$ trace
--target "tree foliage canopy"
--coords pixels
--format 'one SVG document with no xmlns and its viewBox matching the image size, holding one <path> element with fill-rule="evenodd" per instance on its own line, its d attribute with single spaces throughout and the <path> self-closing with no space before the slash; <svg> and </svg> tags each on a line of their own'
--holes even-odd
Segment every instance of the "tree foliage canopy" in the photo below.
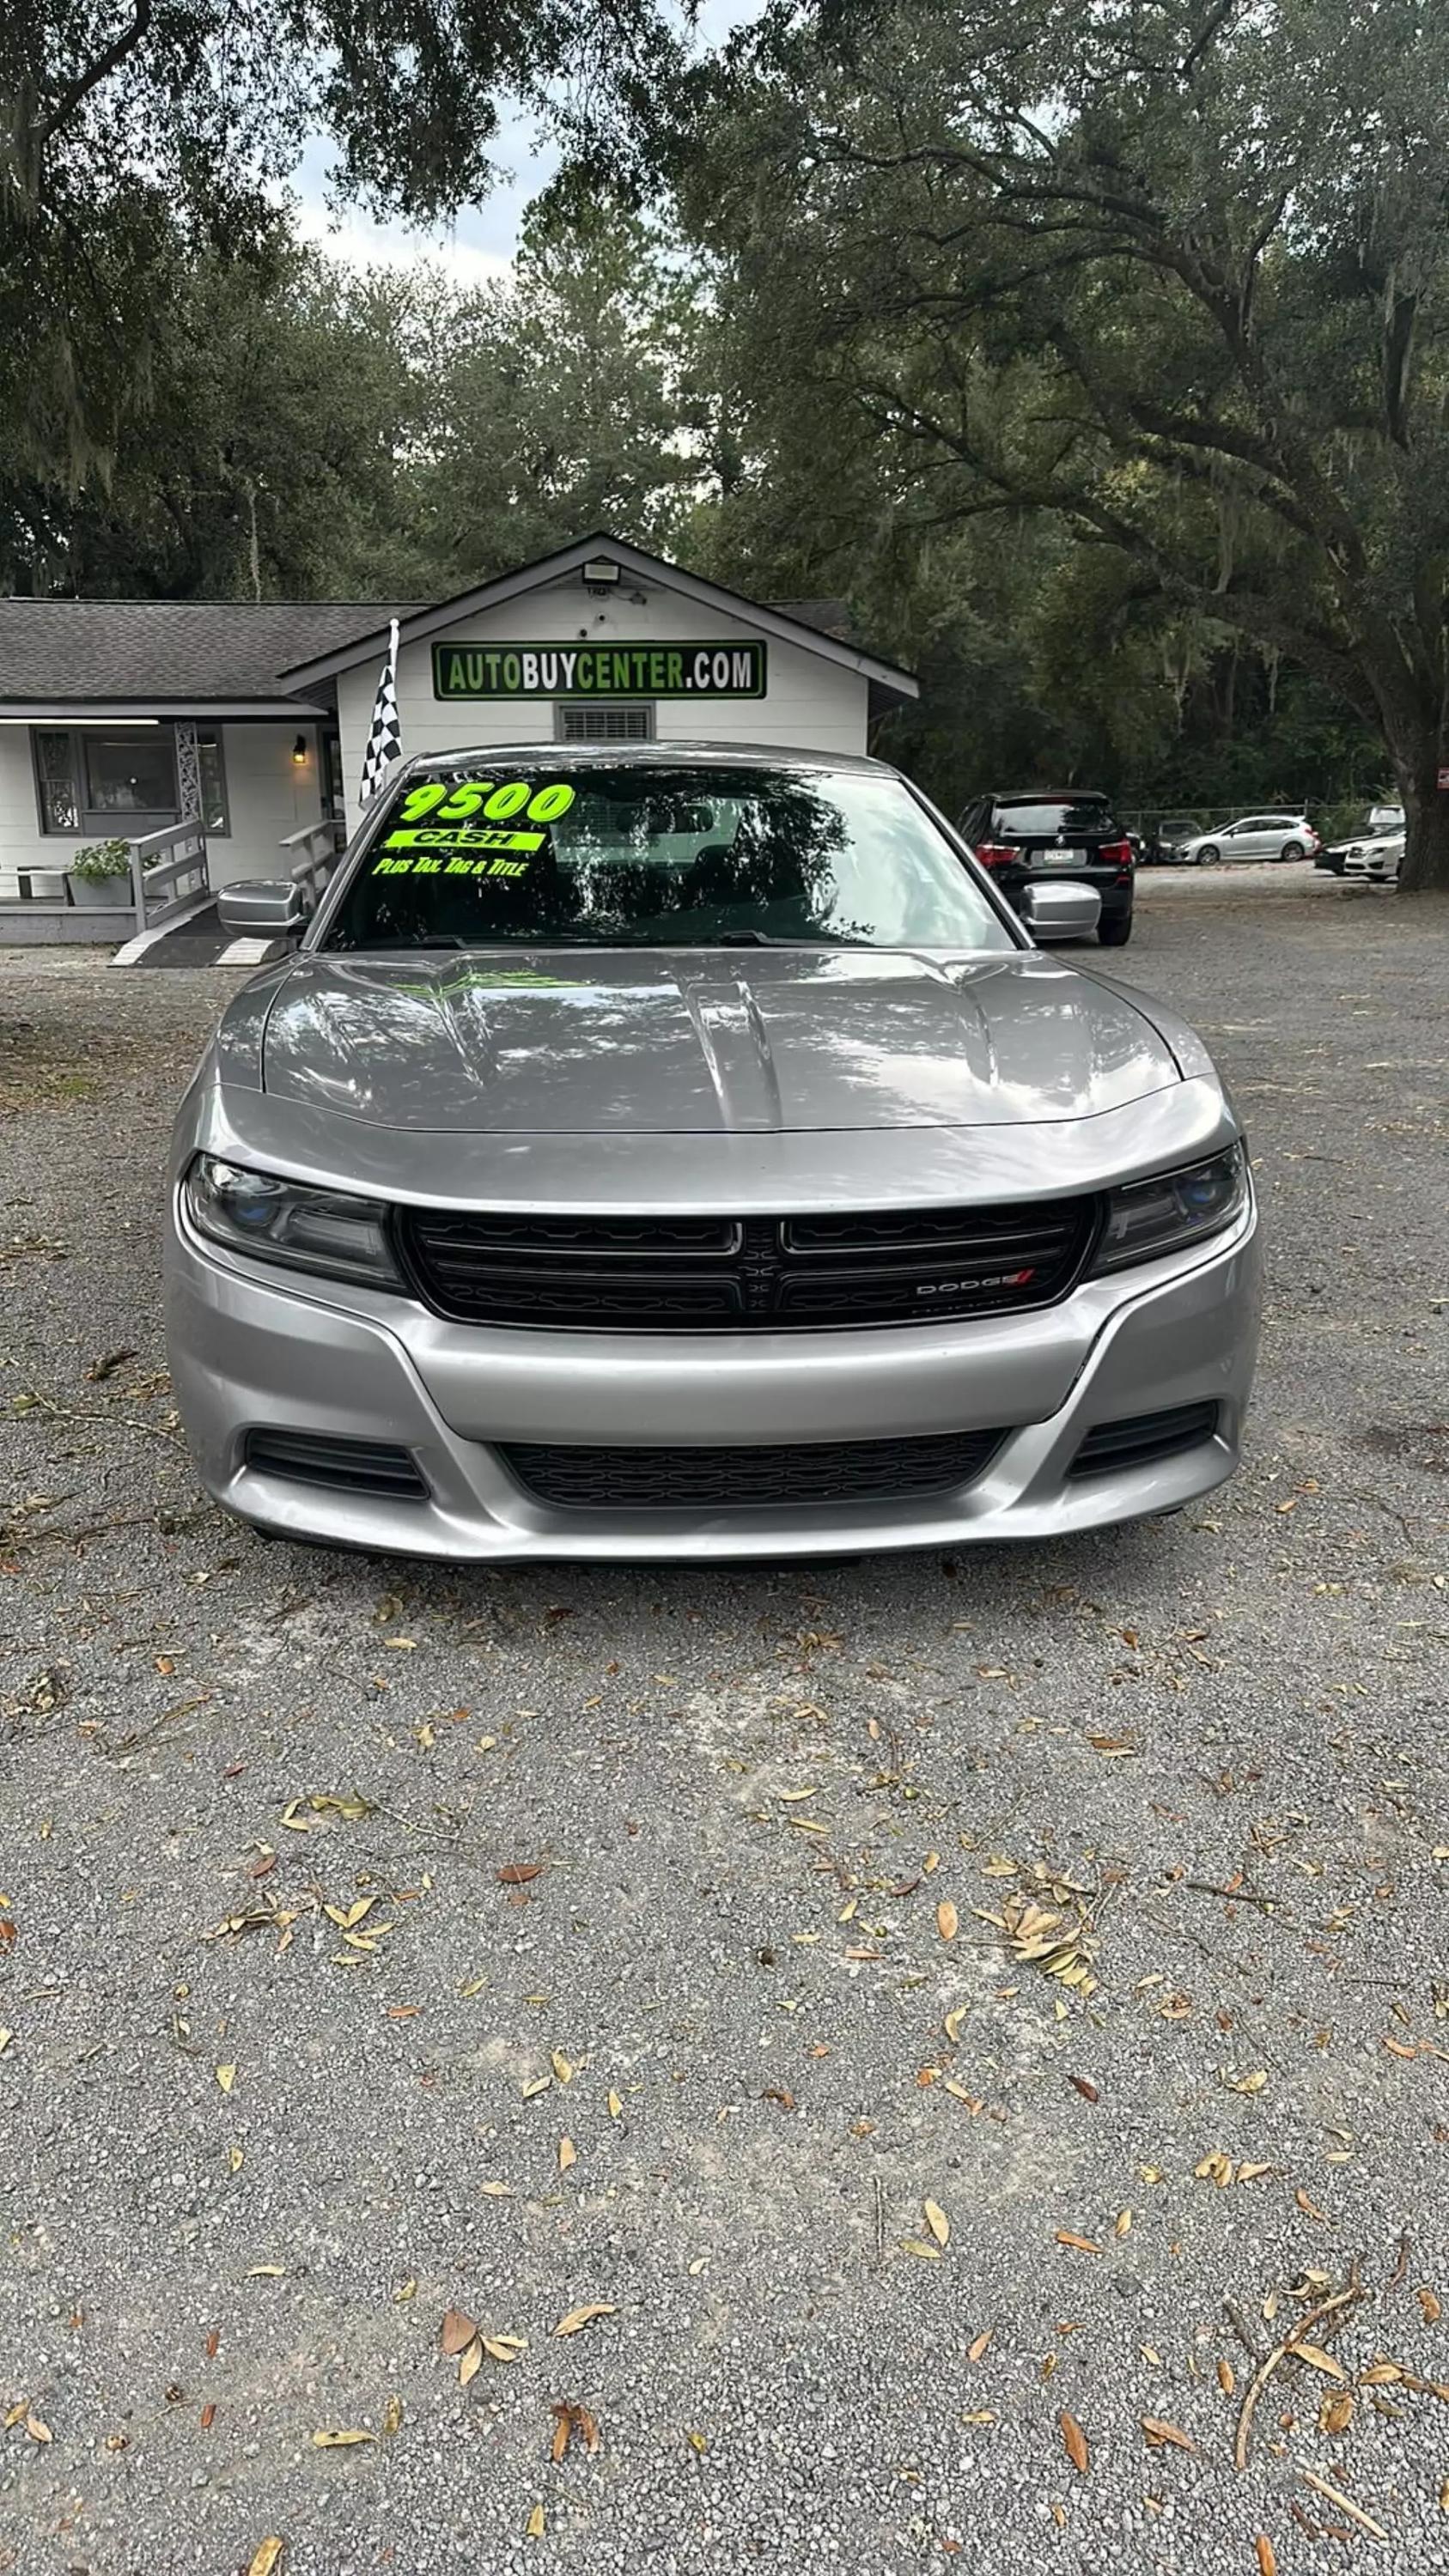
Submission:
<svg viewBox="0 0 1449 2576">
<path fill-rule="evenodd" d="M 1409 879 L 1449 868 L 1449 810 L 1434 781 L 1449 748 L 1449 203 L 1449 13 L 1410 0 L 1170 0 L 999 0 L 852 11 L 848 0 L 831 36 L 777 15 L 701 93 L 700 120 L 711 141 L 683 177 L 687 215 L 723 259 L 750 382 L 764 384 L 776 434 L 788 388 L 852 409 L 882 444 L 905 518 L 918 534 L 970 520 L 1046 517 L 1140 573 L 1168 619 L 1191 614 L 1295 661 L 1381 733 L 1412 811 Z"/>
<path fill-rule="evenodd" d="M 47 471 L 59 457 L 74 477 L 108 459 L 145 393 L 175 236 L 222 257 L 251 257 L 265 248 L 276 223 L 266 184 L 287 175 L 319 127 L 337 148 L 337 192 L 408 220 L 426 220 L 487 195 L 502 95 L 544 101 L 579 160 L 627 159 L 651 84 L 667 74 L 679 42 L 653 0 L 25 0 L 0 12 L 0 397 L 27 464 Z"/>
</svg>

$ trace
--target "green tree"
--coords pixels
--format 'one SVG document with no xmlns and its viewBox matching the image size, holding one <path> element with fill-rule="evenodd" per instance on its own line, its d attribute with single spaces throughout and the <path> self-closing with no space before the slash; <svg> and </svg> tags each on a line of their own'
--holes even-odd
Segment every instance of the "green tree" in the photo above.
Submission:
<svg viewBox="0 0 1449 2576">
<path fill-rule="evenodd" d="M 544 102 L 583 162 L 624 167 L 637 143 L 637 104 L 650 80 L 665 80 L 680 48 L 648 0 L 354 0 L 22 0 L 0 12 L 0 398 L 13 462 L 43 477 L 81 478 L 113 456 L 126 423 L 145 407 L 153 348 L 177 230 L 196 249 L 249 258 L 272 222 L 264 184 L 294 168 L 306 137 L 319 129 L 337 146 L 339 193 L 415 221 L 429 219 L 487 193 L 502 93 Z"/>
<path fill-rule="evenodd" d="M 356 275 L 290 243 L 279 220 L 261 261 L 239 264 L 210 255 L 194 260 L 174 241 L 152 345 L 147 403 L 125 427 L 113 467 L 74 483 L 0 467 L 5 586 L 96 595 L 256 597 L 422 593 L 435 576 L 408 529 L 407 458 L 425 417 L 427 372 L 415 353 L 446 334 L 453 298 L 432 273 Z"/>
<path fill-rule="evenodd" d="M 708 406 L 700 375 L 700 316 L 689 272 L 653 225 L 598 202 L 578 223 L 558 208 L 534 224 L 509 278 L 456 305 L 426 362 L 426 413 L 408 483 L 416 541 L 447 588 L 518 562 L 604 525 L 656 550 L 670 547 L 708 479 Z"/>
<path fill-rule="evenodd" d="M 1410 814 L 1405 887 L 1449 886 L 1449 801 L 1436 784 L 1449 744 L 1449 11 L 1398 0 L 1098 0 L 979 0 L 970 10 L 918 0 L 881 11 L 838 0 L 828 33 L 775 16 L 727 73 L 702 84 L 699 121 L 679 170 L 688 219 L 723 263 L 726 293 L 817 421 L 846 404 L 871 424 L 905 513 L 931 525 L 1049 516 L 1086 550 L 1134 568 L 1170 620 L 1191 615 L 1299 667 L 1379 735 Z"/>
</svg>

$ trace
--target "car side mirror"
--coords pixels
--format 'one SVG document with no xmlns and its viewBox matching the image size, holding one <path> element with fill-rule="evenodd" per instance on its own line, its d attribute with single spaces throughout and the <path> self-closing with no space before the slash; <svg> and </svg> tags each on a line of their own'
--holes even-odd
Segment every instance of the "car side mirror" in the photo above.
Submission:
<svg viewBox="0 0 1449 2576">
<path fill-rule="evenodd" d="M 279 938 L 299 937 L 309 917 L 303 888 L 291 879 L 239 881 L 220 889 L 217 896 L 218 918 L 223 929 L 234 934 Z"/>
<path fill-rule="evenodd" d="M 1045 943 L 1090 937 L 1097 929 L 1102 905 L 1094 888 L 1080 883 L 1048 883 L 1028 886 L 1021 899 L 1021 916 L 1039 943 Z"/>
</svg>

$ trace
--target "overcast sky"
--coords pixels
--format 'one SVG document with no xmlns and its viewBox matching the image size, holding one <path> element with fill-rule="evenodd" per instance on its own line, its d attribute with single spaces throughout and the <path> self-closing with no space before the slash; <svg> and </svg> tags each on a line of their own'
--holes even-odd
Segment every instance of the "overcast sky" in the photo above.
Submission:
<svg viewBox="0 0 1449 2576">
<path fill-rule="evenodd" d="M 422 257 L 434 260 L 464 284 L 476 284 L 505 272 L 515 251 L 523 212 L 552 176 L 557 158 L 531 117 L 504 112 L 493 156 L 504 175 L 492 195 L 479 207 L 464 210 L 452 225 L 418 233 L 395 223 L 377 225 L 360 209 L 349 209 L 339 221 L 327 202 L 331 147 L 319 137 L 309 147 L 291 180 L 301 233 L 335 256 L 353 264 L 407 265 Z M 763 0 L 701 0 L 698 27 L 701 46 L 717 45 L 730 30 L 757 14 Z"/>
</svg>

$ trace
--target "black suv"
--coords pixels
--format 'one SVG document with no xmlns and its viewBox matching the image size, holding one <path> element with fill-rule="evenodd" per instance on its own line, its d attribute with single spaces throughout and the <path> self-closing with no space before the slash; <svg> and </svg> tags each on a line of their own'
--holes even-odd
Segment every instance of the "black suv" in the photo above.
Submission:
<svg viewBox="0 0 1449 2576">
<path fill-rule="evenodd" d="M 1088 883 L 1099 895 L 1101 907 L 1098 936 L 1104 945 L 1125 946 L 1131 935 L 1134 894 L 1134 850 L 1104 795 L 1077 789 L 1060 791 L 1002 791 L 978 797 L 966 810 L 957 826 L 979 862 L 991 871 L 1014 906 L 1027 886 L 1047 878 Z"/>
</svg>

